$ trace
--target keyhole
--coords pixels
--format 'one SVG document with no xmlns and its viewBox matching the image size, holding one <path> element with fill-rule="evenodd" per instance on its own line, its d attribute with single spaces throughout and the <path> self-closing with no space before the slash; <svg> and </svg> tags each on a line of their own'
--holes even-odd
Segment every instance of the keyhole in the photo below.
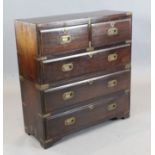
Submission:
<svg viewBox="0 0 155 155">
<path fill-rule="evenodd" d="M 116 85 L 116 81 L 113 81 L 113 85 Z"/>
<path fill-rule="evenodd" d="M 67 37 L 68 42 L 70 39 L 70 37 Z"/>
<path fill-rule="evenodd" d="M 73 93 L 71 91 L 70 96 L 73 96 Z"/>
<path fill-rule="evenodd" d="M 113 107 L 114 108 L 117 106 L 114 104 Z"/>
<path fill-rule="evenodd" d="M 69 65 L 70 70 L 72 67 L 72 65 Z"/>
</svg>

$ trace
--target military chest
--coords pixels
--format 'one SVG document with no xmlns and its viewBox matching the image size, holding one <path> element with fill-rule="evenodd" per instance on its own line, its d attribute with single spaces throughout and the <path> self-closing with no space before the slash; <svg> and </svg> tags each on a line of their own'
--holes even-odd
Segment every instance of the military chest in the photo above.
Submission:
<svg viewBox="0 0 155 155">
<path fill-rule="evenodd" d="M 125 118 L 129 117 L 130 107 L 130 84 L 131 62 L 131 45 L 132 23 L 132 16 L 130 12 L 106 11 L 97 11 L 99 12 L 94 12 L 60 16 L 46 17 L 27 19 L 16 20 L 15 24 L 17 49 L 21 89 L 22 103 L 24 118 L 25 130 L 27 134 L 35 136 L 44 148 L 50 147 L 51 146 L 60 139 L 69 134 L 102 122 L 116 118 Z"/>
</svg>

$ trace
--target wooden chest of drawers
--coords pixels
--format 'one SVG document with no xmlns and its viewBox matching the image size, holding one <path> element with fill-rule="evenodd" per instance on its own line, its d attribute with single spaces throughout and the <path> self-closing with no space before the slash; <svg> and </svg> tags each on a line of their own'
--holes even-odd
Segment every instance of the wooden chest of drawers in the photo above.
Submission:
<svg viewBox="0 0 155 155">
<path fill-rule="evenodd" d="M 132 21 L 132 16 L 130 12 L 105 11 L 49 17 L 16 20 L 15 24 L 16 34 L 17 50 L 21 89 L 22 101 L 24 117 L 25 130 L 27 134 L 35 136 L 44 148 L 47 148 L 63 137 L 71 133 L 110 119 L 119 118 L 125 118 L 129 117 L 130 105 L 130 82 L 131 60 L 131 43 Z"/>
</svg>

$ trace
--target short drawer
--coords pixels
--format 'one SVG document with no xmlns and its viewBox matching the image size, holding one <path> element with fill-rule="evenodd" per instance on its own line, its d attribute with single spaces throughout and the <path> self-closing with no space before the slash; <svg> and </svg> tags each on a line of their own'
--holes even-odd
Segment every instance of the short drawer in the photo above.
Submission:
<svg viewBox="0 0 155 155">
<path fill-rule="evenodd" d="M 126 40 L 131 40 L 131 20 L 130 18 L 128 19 L 119 20 L 113 21 L 100 23 L 96 23 L 92 24 L 92 45 L 95 47 L 103 46 L 105 45 L 109 45 L 115 43 L 122 42 Z"/>
<path fill-rule="evenodd" d="M 44 90 L 43 97 L 44 95 L 44 100 L 45 112 L 49 112 L 57 110 L 62 108 L 66 108 L 71 106 L 76 105 L 81 102 L 97 97 L 118 91 L 128 89 L 130 88 L 130 71 L 126 70 L 124 71 L 122 71 L 106 75 L 102 75 L 97 77 L 93 77 L 93 78 L 68 84 L 56 87 L 50 88 L 46 90 Z"/>
<path fill-rule="evenodd" d="M 42 61 L 42 82 L 45 83 L 53 83 L 57 81 L 66 80 L 80 76 L 91 74 L 98 72 L 104 72 L 104 74 L 125 69 L 126 67 L 130 62 L 131 56 L 131 48 L 130 44 L 124 44 L 126 45 L 122 45 L 109 48 L 105 49 L 97 50 L 93 52 L 90 53 L 92 54 L 86 53 L 85 53 L 74 55 L 63 57 L 52 59 Z"/>
<path fill-rule="evenodd" d="M 89 38 L 88 32 L 89 32 L 87 23 L 86 25 L 81 25 L 68 27 L 49 29 L 44 29 L 40 30 L 41 44 L 41 51 L 40 49 L 41 55 L 48 55 L 52 54 L 53 55 L 61 53 L 66 53 L 70 52 L 74 50 L 86 49 L 88 47 L 89 41 L 88 36 Z"/>
<path fill-rule="evenodd" d="M 110 119 L 117 117 L 122 117 L 129 113 L 129 101 L 130 99 L 128 94 L 122 93 L 118 92 L 120 93 L 113 94 L 113 95 L 98 99 L 95 101 L 91 102 L 87 105 L 72 109 L 69 109 L 71 110 L 56 114 L 45 119 L 47 139 L 53 138 L 58 136 L 59 137 L 60 137 L 67 134 L 72 132 L 73 131 L 79 130 L 104 121 Z"/>
</svg>

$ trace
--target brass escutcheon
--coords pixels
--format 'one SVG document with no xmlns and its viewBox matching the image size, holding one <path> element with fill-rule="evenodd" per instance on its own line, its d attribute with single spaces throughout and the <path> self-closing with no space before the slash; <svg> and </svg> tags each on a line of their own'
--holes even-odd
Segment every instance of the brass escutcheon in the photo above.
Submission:
<svg viewBox="0 0 155 155">
<path fill-rule="evenodd" d="M 73 98 L 74 96 L 74 92 L 73 91 L 69 91 L 64 93 L 63 94 L 62 96 L 64 100 L 68 100 Z"/>
<path fill-rule="evenodd" d="M 108 60 L 109 62 L 116 61 L 118 57 L 118 54 L 116 53 L 112 53 L 114 54 L 109 54 L 108 56 Z"/>
<path fill-rule="evenodd" d="M 60 36 L 60 43 L 62 44 L 66 44 L 71 42 L 72 40 L 71 36 L 69 35 L 62 35 L 64 36 Z"/>
<path fill-rule="evenodd" d="M 114 27 L 112 27 L 108 29 L 107 32 L 108 37 L 109 36 L 113 36 L 118 35 L 118 28 Z"/>
<path fill-rule="evenodd" d="M 112 80 L 108 81 L 108 85 L 107 83 L 108 88 L 114 87 L 117 86 L 117 82 L 118 84 L 117 80 Z"/>
<path fill-rule="evenodd" d="M 93 57 L 93 53 L 89 53 L 91 54 L 88 54 L 89 58 L 92 58 Z"/>
<path fill-rule="evenodd" d="M 91 85 L 95 82 L 93 81 L 92 81 L 87 82 Z"/>
<path fill-rule="evenodd" d="M 115 103 L 112 103 L 107 106 L 107 110 L 110 111 L 115 110 L 117 107 L 117 103 L 113 102 Z"/>
<path fill-rule="evenodd" d="M 92 110 L 96 107 L 94 105 L 90 105 L 88 106 L 89 110 Z"/>
<path fill-rule="evenodd" d="M 68 72 L 72 70 L 73 70 L 73 63 L 66 63 L 68 64 L 63 64 L 62 67 L 62 71 L 64 72 Z"/>
<path fill-rule="evenodd" d="M 75 124 L 76 118 L 75 117 L 71 117 L 69 118 L 64 121 L 65 126 L 69 126 Z"/>
</svg>

